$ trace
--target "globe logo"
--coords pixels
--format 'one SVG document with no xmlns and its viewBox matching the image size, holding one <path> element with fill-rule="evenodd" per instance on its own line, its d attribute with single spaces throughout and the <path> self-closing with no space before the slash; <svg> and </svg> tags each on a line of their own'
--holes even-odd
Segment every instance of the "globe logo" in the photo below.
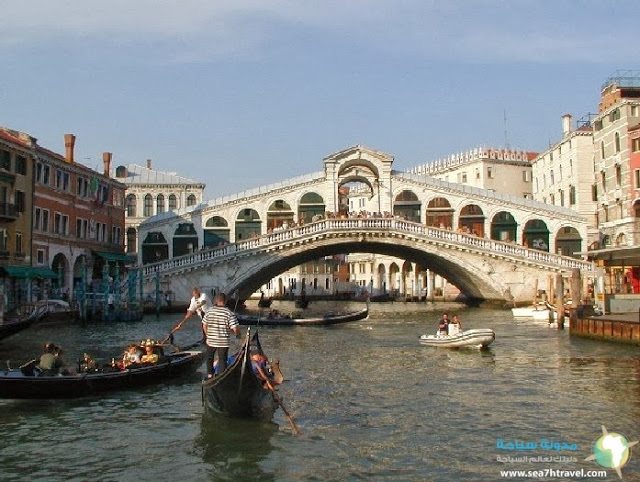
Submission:
<svg viewBox="0 0 640 482">
<path fill-rule="evenodd" d="M 630 457 L 630 447 L 638 443 L 639 441 L 629 442 L 626 437 L 621 434 L 613 432 L 608 432 L 606 428 L 602 425 L 602 430 L 603 434 L 594 442 L 593 449 L 593 454 L 584 460 L 593 460 L 602 467 L 614 469 L 621 478 L 621 469 L 627 463 Z"/>
</svg>

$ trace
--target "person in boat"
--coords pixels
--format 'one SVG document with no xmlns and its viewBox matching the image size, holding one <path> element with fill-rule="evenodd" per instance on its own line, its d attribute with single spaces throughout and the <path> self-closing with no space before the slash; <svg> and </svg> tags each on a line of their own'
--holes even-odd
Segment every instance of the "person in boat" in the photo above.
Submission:
<svg viewBox="0 0 640 482">
<path fill-rule="evenodd" d="M 152 341 L 148 340 L 144 346 L 145 350 L 145 354 L 140 358 L 140 362 L 143 363 L 153 364 L 158 363 L 159 359 L 159 355 L 155 349 L 154 351 L 155 345 Z"/>
<path fill-rule="evenodd" d="M 448 334 L 448 328 L 449 322 L 450 322 L 448 313 L 444 312 L 442 318 L 439 322 L 438 327 L 438 335 L 443 336 Z"/>
<path fill-rule="evenodd" d="M 267 357 L 263 353 L 258 350 L 251 350 L 251 361 L 253 373 L 259 378 L 265 382 L 268 381 L 274 385 L 279 384 L 273 380 L 273 374 L 269 367 Z"/>
<path fill-rule="evenodd" d="M 192 297 L 184 319 L 185 321 L 189 318 L 195 314 L 199 315 L 202 320 L 206 312 L 211 306 L 209 299 L 205 292 L 201 292 L 199 288 L 195 287 L 192 290 Z"/>
<path fill-rule="evenodd" d="M 122 364 L 124 368 L 126 368 L 134 364 L 141 363 L 142 351 L 139 347 L 134 344 L 130 344 L 124 354 Z"/>
<path fill-rule="evenodd" d="M 39 361 L 39 367 L 43 375 L 56 375 L 60 373 L 64 365 L 61 355 L 61 350 L 52 343 L 47 341 L 44 346 L 44 352 Z"/>
<path fill-rule="evenodd" d="M 458 334 L 462 332 L 462 328 L 460 320 L 458 315 L 453 315 L 452 319 L 451 320 L 448 325 L 447 330 L 449 335 L 454 335 Z"/>
<path fill-rule="evenodd" d="M 224 372 L 227 366 L 227 360 L 230 343 L 230 332 L 234 333 L 240 339 L 241 333 L 237 319 L 234 313 L 226 307 L 226 295 L 223 293 L 218 293 L 215 298 L 215 305 L 207 310 L 202 321 L 206 340 L 207 377 L 210 378 L 214 376 L 213 367 L 213 363 L 217 351 L 218 367 L 219 374 Z"/>
</svg>

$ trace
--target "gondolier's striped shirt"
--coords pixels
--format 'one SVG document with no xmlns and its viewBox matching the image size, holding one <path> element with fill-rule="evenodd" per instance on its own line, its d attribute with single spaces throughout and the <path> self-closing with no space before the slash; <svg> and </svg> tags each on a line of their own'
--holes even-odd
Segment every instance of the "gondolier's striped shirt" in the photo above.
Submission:
<svg viewBox="0 0 640 482">
<path fill-rule="evenodd" d="M 213 306 L 207 310 L 202 322 L 206 327 L 206 342 L 208 346 L 215 347 L 230 347 L 230 330 L 238 326 L 238 322 L 234 312 L 223 306 Z"/>
</svg>

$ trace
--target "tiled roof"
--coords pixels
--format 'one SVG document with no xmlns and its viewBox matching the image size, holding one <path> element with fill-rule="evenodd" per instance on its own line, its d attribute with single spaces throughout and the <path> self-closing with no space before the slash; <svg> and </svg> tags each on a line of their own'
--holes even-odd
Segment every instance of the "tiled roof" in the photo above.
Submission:
<svg viewBox="0 0 640 482">
<path fill-rule="evenodd" d="M 180 176 L 173 172 L 165 172 L 152 169 L 134 164 L 130 164 L 123 166 L 117 166 L 126 168 L 126 177 L 116 177 L 116 171 L 117 167 L 111 168 L 111 177 L 125 184 L 143 184 L 166 185 L 171 185 L 192 184 L 205 186 L 203 182 L 194 180 Z"/>
</svg>

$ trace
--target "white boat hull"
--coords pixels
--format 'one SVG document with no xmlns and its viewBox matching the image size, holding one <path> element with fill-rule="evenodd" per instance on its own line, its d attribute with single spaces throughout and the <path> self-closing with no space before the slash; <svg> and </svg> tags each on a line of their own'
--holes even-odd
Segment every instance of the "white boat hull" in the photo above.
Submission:
<svg viewBox="0 0 640 482">
<path fill-rule="evenodd" d="M 453 348 L 469 346 L 482 347 L 486 347 L 492 343 L 495 339 L 495 334 L 493 330 L 489 329 L 473 329 L 454 335 L 422 335 L 419 340 L 420 344 L 428 346 L 446 347 Z"/>
</svg>

